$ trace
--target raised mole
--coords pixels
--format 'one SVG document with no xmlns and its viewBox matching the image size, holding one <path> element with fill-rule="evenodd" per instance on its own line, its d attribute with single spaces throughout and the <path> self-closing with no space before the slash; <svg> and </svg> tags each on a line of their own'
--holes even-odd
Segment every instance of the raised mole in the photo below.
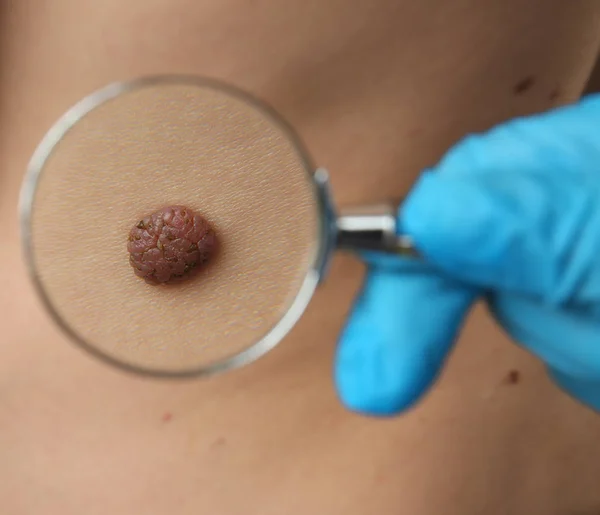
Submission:
<svg viewBox="0 0 600 515">
<path fill-rule="evenodd" d="M 175 205 L 162 208 L 139 220 L 130 231 L 127 245 L 127 249 L 130 255 L 129 260 L 135 274 L 150 284 L 154 285 L 175 283 L 192 278 L 208 263 L 215 253 L 217 242 L 216 234 L 206 219 L 187 207 Z"/>
</svg>

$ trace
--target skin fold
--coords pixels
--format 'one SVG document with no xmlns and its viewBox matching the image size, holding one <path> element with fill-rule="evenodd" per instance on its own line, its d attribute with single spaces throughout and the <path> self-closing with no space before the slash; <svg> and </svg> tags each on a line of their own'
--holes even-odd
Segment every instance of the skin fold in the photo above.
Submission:
<svg viewBox="0 0 600 515">
<path fill-rule="evenodd" d="M 585 91 L 587 95 L 588 94 L 600 92 L 600 60 L 594 68 L 591 75 Z"/>
<path fill-rule="evenodd" d="M 301 322 L 276 350 L 249 368 L 204 381 L 168 382 L 140 378 L 106 367 L 70 344 L 51 323 L 34 294 L 21 259 L 17 214 L 18 191 L 30 153 L 55 119 L 81 97 L 110 82 L 155 73 L 195 73 L 225 80 L 268 101 L 297 129 L 318 164 L 329 169 L 337 203 L 343 205 L 403 197 L 422 169 L 436 162 L 448 147 L 465 135 L 514 117 L 575 101 L 586 87 L 600 45 L 600 4 L 591 0 L 482 0 L 367 1 L 317 0 L 106 0 L 0 0 L 0 216 L 3 223 L 0 250 L 0 490 L 4 513 L 14 515 L 179 514 L 250 515 L 342 514 L 489 515 L 593 515 L 600 512 L 600 418 L 559 391 L 546 376 L 543 366 L 502 334 L 481 307 L 473 312 L 439 382 L 418 406 L 394 420 L 373 420 L 347 412 L 337 400 L 330 373 L 336 340 L 362 278 L 363 267 L 354 257 L 340 254 Z"/>
</svg>

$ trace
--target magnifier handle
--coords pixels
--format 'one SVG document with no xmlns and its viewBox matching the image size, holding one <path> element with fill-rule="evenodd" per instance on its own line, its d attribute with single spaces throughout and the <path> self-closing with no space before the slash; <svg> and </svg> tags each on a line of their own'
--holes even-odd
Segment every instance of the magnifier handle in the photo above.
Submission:
<svg viewBox="0 0 600 515">
<path fill-rule="evenodd" d="M 376 204 L 349 208 L 341 210 L 336 219 L 336 245 L 338 249 L 354 251 L 375 251 L 411 257 L 419 257 L 419 253 L 414 246 L 410 237 L 398 234 L 397 225 L 397 207 L 391 204 Z"/>
</svg>

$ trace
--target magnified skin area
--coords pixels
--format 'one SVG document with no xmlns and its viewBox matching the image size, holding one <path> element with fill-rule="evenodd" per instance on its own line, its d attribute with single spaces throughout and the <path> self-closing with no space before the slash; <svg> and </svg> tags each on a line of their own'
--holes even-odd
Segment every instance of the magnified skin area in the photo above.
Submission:
<svg viewBox="0 0 600 515">
<path fill-rule="evenodd" d="M 36 187 L 31 223 L 33 261 L 40 283 L 57 314 L 89 347 L 126 366 L 172 374 L 197 373 L 248 349 L 274 329 L 306 283 L 312 290 L 315 278 L 307 273 L 317 257 L 318 225 L 315 188 L 311 178 L 312 170 L 281 124 L 243 97 L 206 81 L 180 78 L 138 82 L 126 91 L 98 105 L 67 130 L 46 159 Z M 154 264 L 163 265 L 164 281 L 172 277 L 163 262 L 166 239 L 159 242 L 152 219 L 142 219 L 161 205 L 199 206 L 209 217 L 223 251 L 203 276 L 201 289 L 195 281 L 187 281 L 176 288 L 148 288 L 142 286 L 125 257 L 124 246 L 135 220 L 140 220 L 135 260 L 146 267 L 138 271 L 156 281 Z M 109 264 L 111 272 L 94 285 L 94 296 L 89 296 L 89 284 L 80 277 L 94 277 Z M 178 252 L 193 250 L 193 243 L 182 242 Z M 89 230 L 101 221 L 110 231 Z M 150 263 L 142 262 L 147 250 Z M 161 316 L 148 317 L 153 309 Z"/>
<path fill-rule="evenodd" d="M 217 242 L 215 232 L 204 218 L 184 206 L 167 206 L 143 218 L 131 229 L 128 240 L 127 249 L 130 255 L 130 263 L 136 275 L 153 285 L 177 283 L 194 277 L 211 258 L 215 252 Z"/>
<path fill-rule="evenodd" d="M 344 206 L 403 197 L 421 170 L 434 163 L 459 138 L 513 117 L 541 111 L 578 99 L 595 61 L 600 40 L 599 5 L 597 1 L 531 0 L 368 0 L 202 0 L 22 0 L 0 3 L 0 215 L 3 223 L 0 259 L 0 493 L 3 513 L 14 515 L 198 515 L 323 515 L 595 515 L 600 513 L 600 418 L 561 392 L 547 377 L 543 365 L 506 338 L 481 306 L 472 313 L 439 381 L 419 405 L 392 421 L 366 419 L 346 411 L 335 395 L 331 374 L 336 341 L 355 294 L 360 290 L 364 267 L 354 257 L 338 255 L 303 319 L 278 348 L 252 366 L 205 381 L 161 382 L 120 373 L 77 350 L 48 319 L 30 285 L 20 251 L 17 211 L 18 190 L 31 153 L 54 120 L 82 97 L 115 80 L 158 73 L 194 73 L 222 79 L 265 99 L 287 118 L 304 139 L 317 164 L 329 169 L 337 204 Z M 126 241 L 131 226 L 161 203 L 128 218 L 118 241 L 128 278 L 140 287 L 127 262 Z M 177 298 L 179 287 L 148 289 Z M 246 220 L 232 220 L 223 230 L 241 230 Z M 203 205 L 177 199 L 161 201 L 203 209 Z M 144 202 L 146 189 L 140 186 L 131 202 Z M 160 318 L 162 313 L 149 303 L 147 317 Z"/>
</svg>

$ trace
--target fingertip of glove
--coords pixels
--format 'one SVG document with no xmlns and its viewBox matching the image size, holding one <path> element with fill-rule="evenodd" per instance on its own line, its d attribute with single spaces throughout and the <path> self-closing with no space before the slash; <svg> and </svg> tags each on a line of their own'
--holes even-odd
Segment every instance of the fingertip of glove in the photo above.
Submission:
<svg viewBox="0 0 600 515">
<path fill-rule="evenodd" d="M 433 273 L 423 264 L 406 267 L 403 272 L 374 267 L 370 269 L 362 291 L 355 304 L 338 344 L 334 370 L 335 381 L 340 400 L 350 410 L 375 416 L 391 416 L 407 410 L 419 400 L 435 379 L 455 338 L 458 329 L 474 298 L 474 293 Z"/>
<path fill-rule="evenodd" d="M 366 328 L 362 331 L 355 327 L 350 327 L 343 335 L 339 344 L 335 364 L 334 377 L 339 398 L 346 408 L 357 413 L 380 417 L 389 417 L 405 411 L 414 405 L 428 385 L 431 379 L 428 371 L 418 366 L 414 359 L 394 353 L 394 349 L 399 347 L 397 342 L 385 342 L 376 330 Z"/>
<path fill-rule="evenodd" d="M 418 401 L 421 392 L 414 389 L 411 384 L 411 380 L 399 375 L 392 383 L 388 382 L 385 386 L 380 383 L 362 382 L 358 378 L 343 374 L 336 374 L 337 393 L 340 400 L 347 410 L 361 414 L 385 418 L 397 415 L 408 410 Z"/>
</svg>

